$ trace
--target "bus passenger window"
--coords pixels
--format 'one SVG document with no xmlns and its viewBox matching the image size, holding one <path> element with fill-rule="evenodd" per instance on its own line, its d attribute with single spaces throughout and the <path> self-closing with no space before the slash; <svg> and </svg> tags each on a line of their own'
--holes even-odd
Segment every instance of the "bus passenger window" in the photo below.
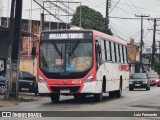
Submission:
<svg viewBox="0 0 160 120">
<path fill-rule="evenodd" d="M 115 53 L 114 48 L 114 44 L 115 43 L 111 42 L 111 47 L 112 57 L 112 61 L 115 62 Z"/>
<path fill-rule="evenodd" d="M 105 49 L 105 45 L 104 47 L 105 43 L 104 45 L 104 40 L 101 40 L 101 51 L 102 57 L 102 61 L 105 61 L 106 60 Z"/>
<path fill-rule="evenodd" d="M 119 58 L 119 62 L 121 62 L 121 54 L 120 49 L 120 45 L 118 43 L 118 50 Z"/>
<path fill-rule="evenodd" d="M 119 45 L 120 49 L 120 53 L 121 63 L 125 62 L 123 60 L 123 56 L 122 45 Z"/>
<path fill-rule="evenodd" d="M 127 57 L 128 59 L 127 54 L 127 49 L 124 45 L 123 47 L 124 57 L 124 62 L 127 63 L 128 62 Z"/>
<path fill-rule="evenodd" d="M 115 44 L 116 46 L 115 45 L 116 49 L 116 54 L 117 62 L 120 62 L 119 50 L 118 45 L 119 44 Z"/>
<path fill-rule="evenodd" d="M 111 60 L 110 49 L 109 41 L 106 41 L 106 48 L 107 56 L 107 60 L 110 61 Z"/>
</svg>

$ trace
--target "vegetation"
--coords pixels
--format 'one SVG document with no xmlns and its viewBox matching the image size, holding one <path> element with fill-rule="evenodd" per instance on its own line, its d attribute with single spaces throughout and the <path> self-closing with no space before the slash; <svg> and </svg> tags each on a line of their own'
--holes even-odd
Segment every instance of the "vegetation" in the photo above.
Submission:
<svg viewBox="0 0 160 120">
<path fill-rule="evenodd" d="M 95 10 L 90 8 L 87 6 L 79 6 L 78 8 L 77 6 L 76 12 L 74 14 L 72 19 L 71 20 L 71 24 L 74 25 L 79 26 L 80 24 L 80 7 L 81 9 L 81 27 L 83 27 L 85 29 L 92 29 L 97 30 L 103 32 L 105 32 L 106 34 L 105 27 L 105 18 L 103 18 L 103 16 L 100 12 L 96 11 Z M 110 31 L 109 29 L 109 34 L 112 35 L 111 29 Z"/>
<path fill-rule="evenodd" d="M 158 60 L 156 61 L 155 62 L 154 67 L 156 72 L 160 75 L 160 61 Z"/>
</svg>

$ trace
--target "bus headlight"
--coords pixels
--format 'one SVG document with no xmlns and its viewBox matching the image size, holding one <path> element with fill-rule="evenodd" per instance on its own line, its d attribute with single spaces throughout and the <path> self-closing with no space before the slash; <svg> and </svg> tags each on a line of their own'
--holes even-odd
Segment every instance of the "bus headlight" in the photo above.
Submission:
<svg viewBox="0 0 160 120">
<path fill-rule="evenodd" d="M 38 77 L 40 81 L 40 83 L 45 84 L 46 84 L 46 82 L 43 78 L 42 76 L 38 75 Z"/>
<path fill-rule="evenodd" d="M 87 79 L 85 82 L 91 82 L 94 76 L 92 73 Z"/>
</svg>

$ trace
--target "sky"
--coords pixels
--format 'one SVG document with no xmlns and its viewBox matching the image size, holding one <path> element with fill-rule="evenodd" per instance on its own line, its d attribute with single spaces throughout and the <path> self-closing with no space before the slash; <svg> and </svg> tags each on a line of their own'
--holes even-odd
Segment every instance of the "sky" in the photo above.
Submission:
<svg viewBox="0 0 160 120">
<path fill-rule="evenodd" d="M 144 36 L 143 41 L 144 39 L 144 44 L 146 47 L 152 45 L 153 37 L 153 26 L 154 24 L 153 19 L 148 20 L 148 18 L 156 18 L 160 18 L 160 0 L 111 0 L 111 6 L 109 10 L 109 26 L 111 29 L 114 35 L 127 41 L 130 41 L 131 38 L 134 39 L 136 43 L 140 42 L 141 34 L 141 22 L 140 17 L 136 17 L 135 15 L 145 15 L 150 17 L 146 18 L 144 18 L 143 22 Z M 67 11 L 73 14 L 76 9 L 77 6 L 82 5 L 86 5 L 95 10 L 98 11 L 105 17 L 106 11 L 106 0 L 69 0 L 67 1 L 74 2 L 81 2 L 76 4 L 75 3 L 71 3 L 67 5 L 71 8 Z M 25 19 L 29 19 L 40 20 L 40 13 L 43 12 L 41 8 L 32 0 L 23 0 L 23 13 L 22 18 Z M 55 8 L 50 8 L 49 5 L 45 4 L 45 7 L 54 14 L 65 22 L 70 22 L 71 16 L 69 17 L 63 16 L 66 15 L 66 14 L 60 10 L 55 10 Z M 0 4 L 1 10 L 2 12 L 3 10 L 3 16 L 7 17 L 10 13 L 7 11 L 11 9 L 10 8 L 11 0 L 0 0 L 1 1 L 3 1 L 3 8 Z M 59 21 L 54 18 L 55 17 L 50 17 L 46 15 L 45 19 L 50 21 L 57 22 Z M 156 41 L 160 41 L 160 31 L 159 31 L 157 30 L 156 35 Z M 160 21 L 157 21 L 157 29 L 158 29 L 160 30 Z M 35 0 L 38 1 L 41 5 L 42 1 L 41 3 L 42 0 Z"/>
</svg>

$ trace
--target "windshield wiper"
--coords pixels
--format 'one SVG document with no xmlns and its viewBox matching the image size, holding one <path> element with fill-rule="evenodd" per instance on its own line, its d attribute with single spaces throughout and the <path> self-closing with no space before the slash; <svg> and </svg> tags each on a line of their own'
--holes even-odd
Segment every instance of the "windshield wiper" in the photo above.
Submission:
<svg viewBox="0 0 160 120">
<path fill-rule="evenodd" d="M 61 56 L 62 59 L 62 46 L 61 48 L 61 52 L 58 48 L 57 46 L 53 41 L 53 44 L 59 56 Z"/>
<path fill-rule="evenodd" d="M 68 55 L 72 56 L 72 55 L 80 42 L 79 40 L 74 46 L 73 49 L 72 49 L 70 54 Z"/>
</svg>

